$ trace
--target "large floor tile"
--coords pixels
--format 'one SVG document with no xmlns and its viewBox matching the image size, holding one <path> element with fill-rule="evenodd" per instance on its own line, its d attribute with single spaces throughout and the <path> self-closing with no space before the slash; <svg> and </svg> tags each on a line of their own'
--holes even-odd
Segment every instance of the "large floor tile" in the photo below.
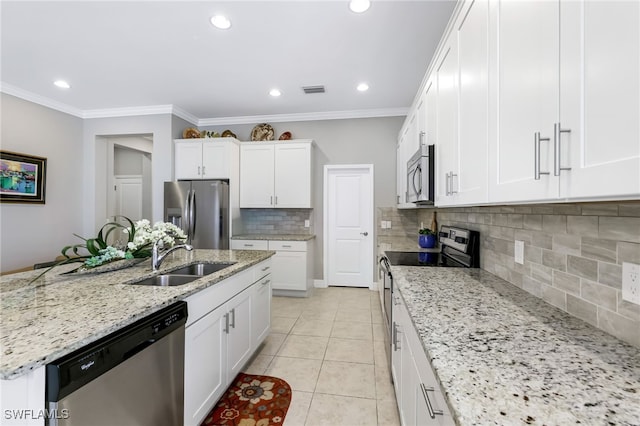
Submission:
<svg viewBox="0 0 640 426">
<path fill-rule="evenodd" d="M 302 313 L 305 309 L 305 305 L 295 305 L 289 306 L 283 305 L 285 306 L 276 307 L 272 306 L 271 313 L 272 317 L 285 317 L 297 319 Z"/>
<path fill-rule="evenodd" d="M 278 356 L 299 358 L 316 359 L 323 360 L 328 341 L 327 337 L 308 336 L 290 335 L 285 340 L 278 353 Z"/>
<path fill-rule="evenodd" d="M 371 311 L 367 309 L 346 309 L 339 306 L 336 316 L 335 320 L 342 322 L 357 322 L 372 323 Z"/>
<path fill-rule="evenodd" d="M 284 421 L 283 426 L 304 426 L 311 402 L 313 394 L 312 392 L 293 391 L 291 402 Z"/>
<path fill-rule="evenodd" d="M 373 341 L 372 327 L 371 323 L 342 322 L 341 322 L 335 321 L 331 333 L 331 337 L 340 338 L 353 339 L 366 340 Z"/>
<path fill-rule="evenodd" d="M 376 341 L 384 341 L 385 339 L 386 332 L 385 331 L 385 327 L 386 326 L 381 323 L 374 323 L 373 325 L 372 323 L 373 329 L 373 340 Z"/>
<path fill-rule="evenodd" d="M 301 317 L 297 321 L 290 333 L 293 335 L 299 335 L 316 336 L 329 337 L 333 326 L 333 321 L 324 321 L 313 319 L 309 319 Z"/>
<path fill-rule="evenodd" d="M 374 341 L 374 364 L 378 365 L 381 364 L 388 364 L 388 359 L 385 348 L 386 344 L 384 341 Z"/>
<path fill-rule="evenodd" d="M 350 396 L 375 399 L 376 395 L 374 366 L 367 364 L 351 363 L 325 360 L 322 365 L 316 388 L 316 393 L 322 393 L 335 395 Z"/>
<path fill-rule="evenodd" d="M 264 375 L 265 372 L 269 364 L 270 364 L 274 357 L 273 355 L 263 355 L 259 354 L 254 356 L 252 360 L 244 367 L 242 371 L 247 374 Z"/>
<path fill-rule="evenodd" d="M 395 392 L 393 384 L 391 380 L 391 375 L 388 366 L 384 365 L 375 365 L 375 373 L 376 395 L 376 399 L 380 400 L 384 399 L 393 400 L 395 404 Z"/>
<path fill-rule="evenodd" d="M 325 360 L 372 364 L 374 363 L 373 350 L 373 342 L 365 340 L 330 338 L 328 344 L 325 356 Z"/>
<path fill-rule="evenodd" d="M 276 333 L 288 334 L 297 320 L 297 318 L 287 317 L 272 316 L 271 321 L 271 332 Z"/>
<path fill-rule="evenodd" d="M 394 400 L 378 400 L 377 403 L 378 426 L 400 426 L 400 421 L 397 406 Z"/>
<path fill-rule="evenodd" d="M 309 305 L 307 309 L 300 315 L 299 319 L 309 320 L 326 321 L 334 321 L 337 311 L 337 306 L 334 305 L 325 307 L 321 304 L 312 304 L 314 305 Z"/>
<path fill-rule="evenodd" d="M 296 358 L 291 358 L 276 356 L 267 369 L 265 374 L 283 379 L 290 385 L 293 391 L 314 392 L 316 385 L 318 376 L 323 362 L 319 360 Z"/>
<path fill-rule="evenodd" d="M 307 417 L 306 426 L 371 426 L 377 424 L 376 405 L 376 401 L 371 399 L 348 397 L 315 393 L 313 397 Z"/>
<path fill-rule="evenodd" d="M 258 349 L 260 355 L 276 355 L 286 338 L 288 334 L 276 333 L 272 331 L 265 339 L 262 347 Z"/>
</svg>

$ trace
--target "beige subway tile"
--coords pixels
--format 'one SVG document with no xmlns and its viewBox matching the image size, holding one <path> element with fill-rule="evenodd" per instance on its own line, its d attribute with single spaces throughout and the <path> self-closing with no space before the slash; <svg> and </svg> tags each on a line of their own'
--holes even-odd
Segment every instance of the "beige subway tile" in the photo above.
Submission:
<svg viewBox="0 0 640 426">
<path fill-rule="evenodd" d="M 553 238 L 552 248 L 554 252 L 559 253 L 575 255 L 580 255 L 581 249 L 581 239 L 579 236 L 566 234 L 555 234 Z"/>
<path fill-rule="evenodd" d="M 614 311 L 617 309 L 617 297 L 616 290 L 612 288 L 586 279 L 581 279 L 581 298 L 598 305 Z"/>
<path fill-rule="evenodd" d="M 598 309 L 598 326 L 605 331 L 637 347 L 640 347 L 640 332 L 637 331 L 640 329 L 640 321 L 635 321 L 600 307 Z"/>
<path fill-rule="evenodd" d="M 544 232 L 540 232 L 532 231 L 532 239 L 531 244 L 534 246 L 547 249 L 552 249 L 553 245 L 553 236 L 550 234 Z"/>
<path fill-rule="evenodd" d="M 523 216 L 522 214 L 510 214 L 509 213 L 508 218 L 507 226 L 514 228 L 523 228 L 524 221 Z"/>
<path fill-rule="evenodd" d="M 598 266 L 596 261 L 575 256 L 568 255 L 567 260 L 567 272 L 593 281 L 597 281 L 598 270 Z"/>
<path fill-rule="evenodd" d="M 556 252 L 548 250 L 542 250 L 542 264 L 555 270 L 566 271 L 566 254 Z"/>
<path fill-rule="evenodd" d="M 597 327 L 597 305 L 586 301 L 585 300 L 567 293 L 567 312 L 581 319 L 586 322 L 591 324 Z"/>
<path fill-rule="evenodd" d="M 618 306 L 617 312 L 622 315 L 632 320 L 640 322 L 640 305 L 635 304 L 622 299 L 622 295 L 621 292 L 618 292 Z"/>
<path fill-rule="evenodd" d="M 501 226 L 491 226 L 489 229 L 489 235 L 490 237 L 513 241 L 514 239 L 515 232 L 514 228 L 512 228 Z"/>
<path fill-rule="evenodd" d="M 598 236 L 598 216 L 567 216 L 567 232 L 573 235 Z"/>
<path fill-rule="evenodd" d="M 542 284 L 531 277 L 527 276 L 523 276 L 523 284 L 522 288 L 526 291 L 532 294 L 537 297 L 541 297 L 542 293 Z"/>
<path fill-rule="evenodd" d="M 582 209 L 580 204 L 554 204 L 553 207 L 553 213 L 557 215 L 578 215 L 582 214 Z"/>
<path fill-rule="evenodd" d="M 605 202 L 603 203 L 586 203 L 582 204 L 582 215 L 589 216 L 618 216 L 618 203 L 613 203 Z"/>
<path fill-rule="evenodd" d="M 636 217 L 640 217 L 640 200 L 635 202 L 625 202 L 618 205 L 619 212 L 619 216 Z"/>
<path fill-rule="evenodd" d="M 617 243 L 614 241 L 596 238 L 582 237 L 581 244 L 581 256 L 583 257 L 602 261 L 615 263 L 617 259 Z"/>
<path fill-rule="evenodd" d="M 538 264 L 532 263 L 531 266 L 531 277 L 540 282 L 548 285 L 552 285 L 552 269 L 546 266 Z"/>
<path fill-rule="evenodd" d="M 516 229 L 515 228 L 514 235 L 514 239 L 516 240 L 520 240 L 525 242 L 525 244 L 532 244 L 533 240 L 533 235 L 531 231 L 530 230 Z"/>
<path fill-rule="evenodd" d="M 542 229 L 542 215 L 526 214 L 528 215 L 524 215 L 523 220 L 523 228 L 525 229 L 541 231 Z"/>
<path fill-rule="evenodd" d="M 541 264 L 543 263 L 542 259 L 542 255 L 543 249 L 525 244 L 524 249 L 524 260 L 531 262 Z"/>
<path fill-rule="evenodd" d="M 549 214 L 553 214 L 553 206 L 551 205 L 547 205 L 541 204 L 543 205 L 536 205 L 532 206 L 532 213 L 535 214 L 545 214 L 545 215 Z"/>
<path fill-rule="evenodd" d="M 640 263 L 640 244 L 631 243 L 623 242 L 618 242 L 617 244 L 618 256 L 617 263 L 621 264 L 623 262 Z"/>
<path fill-rule="evenodd" d="M 604 217 L 602 215 L 599 219 L 599 234 L 600 238 L 621 241 L 640 243 L 640 218 L 636 217 Z"/>
<path fill-rule="evenodd" d="M 620 265 L 602 262 L 598 262 L 598 282 L 620 290 L 622 289 L 622 266 Z"/>
<path fill-rule="evenodd" d="M 568 295 L 564 292 L 554 287 L 547 285 L 542 285 L 542 299 L 548 303 L 561 309 L 566 311 L 567 307 L 566 296 Z"/>
<path fill-rule="evenodd" d="M 543 215 L 542 218 L 543 227 L 543 231 L 554 234 L 567 232 L 567 217 L 563 215 Z"/>
<path fill-rule="evenodd" d="M 574 295 L 579 296 L 580 294 L 580 278 L 554 269 L 553 274 L 553 285 L 561 290 Z"/>
<path fill-rule="evenodd" d="M 514 206 L 514 212 L 517 213 L 527 215 L 532 213 L 532 207 L 527 205 L 516 205 L 518 206 Z"/>
</svg>

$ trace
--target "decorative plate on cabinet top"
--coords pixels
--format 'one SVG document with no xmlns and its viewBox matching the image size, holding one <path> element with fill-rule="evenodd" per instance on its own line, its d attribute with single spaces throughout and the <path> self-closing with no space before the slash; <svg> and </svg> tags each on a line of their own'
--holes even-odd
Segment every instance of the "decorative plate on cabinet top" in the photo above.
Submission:
<svg viewBox="0 0 640 426">
<path fill-rule="evenodd" d="M 256 125 L 251 132 L 251 141 L 270 141 L 274 140 L 274 130 L 271 125 L 264 123 Z"/>
<path fill-rule="evenodd" d="M 237 137 L 232 131 L 227 129 L 223 131 L 221 136 L 224 137 L 232 137 L 237 139 Z"/>
<path fill-rule="evenodd" d="M 279 140 L 290 140 L 292 139 L 292 135 L 291 132 L 287 131 L 280 135 Z"/>
</svg>

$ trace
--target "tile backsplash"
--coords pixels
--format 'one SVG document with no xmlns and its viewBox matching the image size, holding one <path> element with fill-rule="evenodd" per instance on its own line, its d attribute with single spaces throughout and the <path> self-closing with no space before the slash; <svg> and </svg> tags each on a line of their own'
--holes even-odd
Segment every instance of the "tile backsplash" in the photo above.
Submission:
<svg viewBox="0 0 640 426">
<path fill-rule="evenodd" d="M 312 220 L 313 213 L 313 209 L 241 209 L 240 214 L 245 234 L 308 234 L 312 233 L 312 226 L 305 227 L 305 220 Z"/>
<path fill-rule="evenodd" d="M 481 267 L 555 306 L 635 346 L 640 348 L 640 306 L 622 300 L 622 262 L 640 263 L 640 201 L 618 202 L 554 204 L 399 210 L 395 208 L 378 208 L 377 224 L 382 220 L 391 221 L 391 229 L 378 229 L 378 236 L 389 237 L 417 238 L 417 231 L 422 223 L 427 227 L 431 224 L 432 212 L 437 212 L 438 224 L 455 225 L 479 231 L 481 235 Z M 515 240 L 524 241 L 524 264 L 516 263 L 514 257 Z"/>
</svg>

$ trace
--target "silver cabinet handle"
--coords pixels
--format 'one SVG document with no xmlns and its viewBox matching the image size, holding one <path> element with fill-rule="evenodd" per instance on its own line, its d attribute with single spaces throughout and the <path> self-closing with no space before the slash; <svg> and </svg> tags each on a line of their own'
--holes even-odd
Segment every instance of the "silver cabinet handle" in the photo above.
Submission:
<svg viewBox="0 0 640 426">
<path fill-rule="evenodd" d="M 550 138 L 541 138 L 540 132 L 536 132 L 534 135 L 534 180 L 540 180 L 540 175 L 549 175 L 549 172 L 542 172 L 540 169 L 540 158 L 541 154 L 540 141 L 550 141 Z"/>
<path fill-rule="evenodd" d="M 422 131 L 419 134 L 419 146 L 424 145 L 424 141 L 426 134 L 426 132 Z"/>
<path fill-rule="evenodd" d="M 225 334 L 229 334 L 230 329 L 229 328 L 229 313 L 227 313 L 223 316 L 225 316 L 225 326 L 224 330 Z"/>
<path fill-rule="evenodd" d="M 264 272 L 270 269 L 270 268 L 271 267 L 267 266 L 263 268 L 262 267 L 261 272 Z"/>
<path fill-rule="evenodd" d="M 453 173 L 453 171 L 451 171 L 450 174 L 450 185 L 451 187 L 449 196 L 457 193 L 459 192 L 456 190 L 454 192 L 454 177 L 458 177 L 458 175 Z"/>
<path fill-rule="evenodd" d="M 235 309 L 234 307 L 231 311 L 231 318 L 232 318 L 230 326 L 231 328 L 235 328 Z"/>
<path fill-rule="evenodd" d="M 562 133 L 570 133 L 572 129 L 562 129 L 559 122 L 554 124 L 554 149 L 555 153 L 554 158 L 554 176 L 560 176 L 561 170 L 565 170 L 566 171 L 571 170 L 571 167 L 561 167 L 561 137 Z"/>
<path fill-rule="evenodd" d="M 368 236 L 368 232 L 366 231 L 364 232 L 359 233 L 364 236 Z"/>
<path fill-rule="evenodd" d="M 273 205 L 273 196 L 270 196 L 270 205 Z"/>
<path fill-rule="evenodd" d="M 278 203 L 278 199 L 276 195 L 274 198 L 275 203 L 274 201 L 274 205 L 277 205 Z"/>
<path fill-rule="evenodd" d="M 397 325 L 394 321 L 393 326 L 393 335 L 392 339 L 394 348 L 394 352 L 398 350 L 399 349 L 397 337 L 398 332 L 397 327 Z"/>
<path fill-rule="evenodd" d="M 202 166 L 202 175 L 204 176 L 206 174 L 205 171 L 205 166 Z"/>
<path fill-rule="evenodd" d="M 198 166 L 198 169 L 197 174 L 200 175 L 201 175 L 201 166 Z"/>
<path fill-rule="evenodd" d="M 285 248 L 290 248 L 293 246 L 289 245 L 284 245 L 283 243 L 282 247 Z"/>
<path fill-rule="evenodd" d="M 271 281 L 272 280 L 268 279 L 264 281 L 260 284 L 264 286 L 265 285 L 269 284 Z"/>
<path fill-rule="evenodd" d="M 252 247 L 255 245 L 251 244 L 246 244 L 245 242 L 244 247 Z"/>
<path fill-rule="evenodd" d="M 426 387 L 423 382 L 422 384 L 421 382 L 420 386 L 424 398 L 431 418 L 434 419 L 436 415 L 444 415 L 443 410 L 434 410 L 427 393 L 429 391 L 433 392 L 435 388 L 431 387 Z"/>
</svg>

